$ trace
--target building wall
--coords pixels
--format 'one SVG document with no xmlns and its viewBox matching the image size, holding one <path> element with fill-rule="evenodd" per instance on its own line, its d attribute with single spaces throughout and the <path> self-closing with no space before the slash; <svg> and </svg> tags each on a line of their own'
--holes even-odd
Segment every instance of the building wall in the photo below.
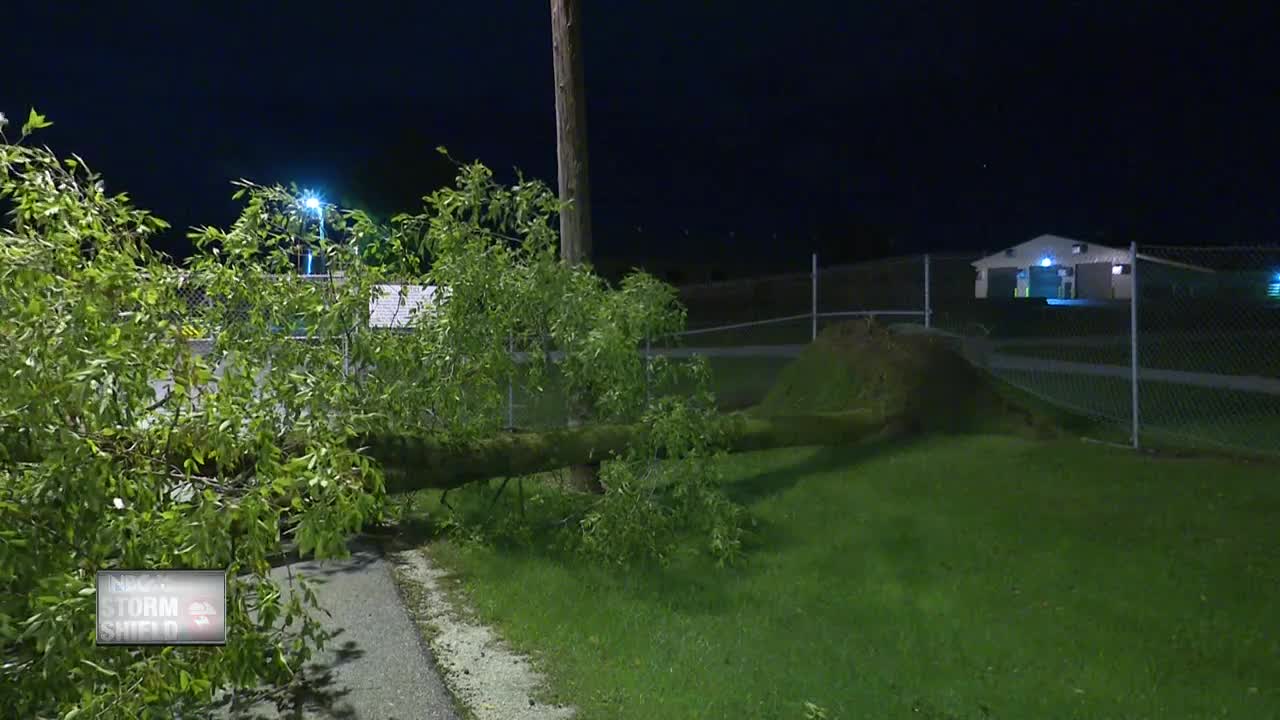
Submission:
<svg viewBox="0 0 1280 720">
<path fill-rule="evenodd" d="M 990 273 L 991 270 L 996 270 L 1008 267 L 1014 267 L 1020 270 L 1025 268 L 1025 266 L 1020 267 L 1012 265 L 995 265 L 984 269 L 980 277 L 975 270 L 975 298 L 984 298 L 988 297 L 988 292 Z M 1007 259 L 1011 263 L 1016 261 L 1013 259 Z"/>
<path fill-rule="evenodd" d="M 1115 294 L 1115 299 L 1130 299 L 1132 296 L 1132 274 L 1126 274 L 1124 275 L 1113 275 L 1113 286 Z"/>
<path fill-rule="evenodd" d="M 975 298 L 987 298 L 986 271 L 993 268 L 1016 267 L 1024 271 L 1048 257 L 1056 266 L 1073 269 L 1077 264 L 1107 262 L 1114 264 L 1130 264 L 1130 254 L 1127 248 L 1117 248 L 1078 241 L 1060 236 L 1043 235 L 1010 248 L 1014 252 L 1011 258 L 1003 250 L 974 262 L 975 276 Z M 1128 298 L 1131 294 L 1131 275 L 1114 275 L 1113 279 L 1114 297 L 1118 299 Z M 1028 278 L 1024 274 L 1018 281 L 1018 296 L 1025 296 L 1028 289 Z M 1085 245 L 1083 253 L 1074 253 L 1074 247 L 1077 243 Z M 1074 292 L 1075 281 L 1073 276 L 1071 280 Z M 976 275 L 978 271 L 983 271 L 980 278 Z"/>
</svg>

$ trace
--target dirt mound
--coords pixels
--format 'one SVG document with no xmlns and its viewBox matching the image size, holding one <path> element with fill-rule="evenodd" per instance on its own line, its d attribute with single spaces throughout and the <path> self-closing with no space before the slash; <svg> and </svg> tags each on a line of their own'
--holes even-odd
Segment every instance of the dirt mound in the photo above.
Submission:
<svg viewBox="0 0 1280 720">
<path fill-rule="evenodd" d="M 945 339 L 925 334 L 898 334 L 873 321 L 857 320 L 828 327 L 793 363 L 783 370 L 776 384 L 754 412 L 771 415 L 870 409 L 882 413 L 906 412 L 922 430 L 951 432 L 1045 431 L 1045 422 L 1000 393 L 986 374 L 970 365 Z"/>
</svg>

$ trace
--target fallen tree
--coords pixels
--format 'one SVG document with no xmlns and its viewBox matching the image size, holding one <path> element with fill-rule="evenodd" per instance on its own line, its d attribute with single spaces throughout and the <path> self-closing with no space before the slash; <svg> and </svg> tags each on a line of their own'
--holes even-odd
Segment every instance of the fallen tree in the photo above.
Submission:
<svg viewBox="0 0 1280 720">
<path fill-rule="evenodd" d="M 393 493 L 427 489 L 451 489 L 488 478 L 532 475 L 580 464 L 595 464 L 619 456 L 642 441 L 646 428 L 638 424 L 607 424 L 538 432 L 516 432 L 465 443 L 418 435 L 376 434 L 361 436 L 354 441 L 363 452 L 381 463 L 386 475 L 386 492 Z M 882 417 L 869 411 L 768 417 L 733 415 L 724 417 L 721 449 L 730 453 L 810 445 L 846 445 L 901 436 L 910 432 L 915 425 L 906 414 Z"/>
<path fill-rule="evenodd" d="M 240 182 L 245 211 L 230 228 L 199 228 L 190 233 L 196 252 L 181 270 L 151 247 L 150 240 L 168 225 L 113 195 L 79 158 L 64 159 L 24 141 L 48 121 L 33 111 L 15 144 L 0 139 L 0 201 L 12 207 L 0 229 L 0 580 L 18 592 L 0 594 L 0 689 L 15 717 L 198 715 L 221 689 L 287 683 L 327 640 L 306 585 L 285 604 L 268 560 L 290 544 L 304 557 L 342 556 L 348 536 L 388 518 L 387 491 L 459 488 L 462 501 L 484 494 L 477 481 L 599 462 L 604 495 L 564 493 L 547 503 L 573 507 L 557 538 L 605 562 L 664 557 L 677 538 L 694 538 L 720 561 L 741 554 L 745 510 L 721 491 L 722 453 L 785 446 L 859 442 L 910 430 L 904 418 L 868 414 L 728 416 L 716 414 L 706 364 L 640 356 L 645 339 L 672 335 L 685 323 L 674 289 L 639 271 L 612 286 L 583 266 L 558 261 L 557 197 L 539 182 L 498 185 L 482 165 L 462 167 L 455 187 L 433 193 L 422 212 L 379 225 L 360 212 L 305 205 L 292 191 Z M 227 646 L 220 652 L 135 653 L 92 645 L 96 571 L 120 567 L 227 568 Z M 542 433 L 504 433 L 501 412 L 516 373 L 527 388 L 556 384 L 556 396 L 589 399 L 590 424 Z M 369 327 L 370 299 L 383 287 L 412 285 L 445 288 L 438 303 L 413 315 L 402 333 Z M 299 277 L 293 268 L 302 238 L 342 280 Z M 430 252 L 431 270 L 418 273 L 416 247 Z M 192 332 L 212 335 L 197 353 L 187 341 Z M 156 380 L 172 385 L 167 401 L 156 402 Z M 377 266 L 355 249 L 379 246 Z"/>
</svg>

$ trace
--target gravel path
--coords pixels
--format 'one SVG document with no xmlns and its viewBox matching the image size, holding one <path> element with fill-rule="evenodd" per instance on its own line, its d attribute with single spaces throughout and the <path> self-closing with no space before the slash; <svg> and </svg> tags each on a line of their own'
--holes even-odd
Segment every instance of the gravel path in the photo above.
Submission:
<svg viewBox="0 0 1280 720">
<path fill-rule="evenodd" d="M 476 622 L 454 604 L 442 583 L 445 573 L 433 564 L 421 549 L 413 549 L 396 553 L 392 558 L 411 613 L 424 629 L 444 675 L 445 682 L 462 704 L 479 720 L 567 720 L 575 715 L 573 708 L 546 705 L 536 700 L 544 681 L 525 656 L 516 653 L 489 628 Z"/>
</svg>

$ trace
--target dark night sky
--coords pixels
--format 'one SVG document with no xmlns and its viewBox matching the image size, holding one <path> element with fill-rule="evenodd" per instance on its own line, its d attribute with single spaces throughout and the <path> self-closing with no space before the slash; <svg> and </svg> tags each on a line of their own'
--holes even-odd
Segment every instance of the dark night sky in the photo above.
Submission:
<svg viewBox="0 0 1280 720">
<path fill-rule="evenodd" d="M 857 255 L 870 227 L 899 238 L 899 249 L 959 250 L 1010 245 L 1044 231 L 1110 241 L 1271 244 L 1280 238 L 1280 91 L 1276 17 L 1241 13 L 1236 2 L 1190 11 L 1169 3 L 1044 3 L 664 1 L 595 0 L 583 12 L 597 256 L 801 258 L 816 247 L 828 255 Z M 236 176 L 314 186 L 333 196 L 344 194 L 354 170 L 406 134 L 501 170 L 517 166 L 554 184 L 555 149 L 548 3 L 542 0 L 399 3 L 203 3 L 200 11 L 178 3 L 100 3 L 20 3 L 0 11 L 0 107 L 17 125 L 32 104 L 57 123 L 43 138 L 61 153 L 77 152 L 106 174 L 110 184 L 178 225 L 229 223 L 235 211 L 227 182 Z"/>
</svg>

